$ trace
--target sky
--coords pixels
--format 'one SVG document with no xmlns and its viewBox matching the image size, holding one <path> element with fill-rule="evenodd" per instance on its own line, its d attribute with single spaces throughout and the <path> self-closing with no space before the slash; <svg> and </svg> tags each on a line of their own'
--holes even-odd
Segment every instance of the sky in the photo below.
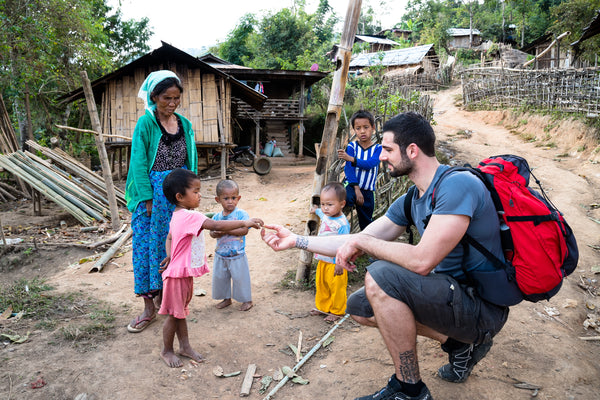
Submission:
<svg viewBox="0 0 600 400">
<path fill-rule="evenodd" d="M 207 48 L 225 40 L 229 32 L 233 30 L 241 17 L 248 12 L 259 16 L 263 15 L 268 11 L 277 11 L 285 7 L 290 7 L 294 5 L 294 0 L 130 0 L 109 0 L 108 4 L 114 8 L 120 4 L 124 19 L 148 17 L 154 32 L 149 44 L 152 49 L 161 47 L 161 40 L 181 49 Z M 362 6 L 363 10 L 370 4 L 378 16 L 384 28 L 391 27 L 400 20 L 407 0 L 362 0 Z M 350 0 L 328 0 L 330 4 L 343 23 L 348 6 Z M 319 0 L 306 0 L 305 10 L 309 13 L 314 13 L 318 4 Z"/>
</svg>

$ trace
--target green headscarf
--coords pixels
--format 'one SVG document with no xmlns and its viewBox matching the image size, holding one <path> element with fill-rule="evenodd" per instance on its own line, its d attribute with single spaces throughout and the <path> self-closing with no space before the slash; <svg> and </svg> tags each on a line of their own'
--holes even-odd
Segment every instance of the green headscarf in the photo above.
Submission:
<svg viewBox="0 0 600 400">
<path fill-rule="evenodd" d="M 181 84 L 179 77 L 173 72 L 169 70 L 159 70 L 149 74 L 140 88 L 138 93 L 138 97 L 142 99 L 145 105 L 145 109 L 152 111 L 156 110 L 156 104 L 150 97 L 152 92 L 158 83 L 162 81 L 167 78 L 176 78 L 179 82 Z"/>
</svg>

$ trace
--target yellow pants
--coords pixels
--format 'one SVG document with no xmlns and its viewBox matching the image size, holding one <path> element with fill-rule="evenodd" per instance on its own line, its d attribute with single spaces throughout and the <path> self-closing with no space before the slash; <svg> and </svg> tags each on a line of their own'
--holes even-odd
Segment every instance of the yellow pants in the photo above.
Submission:
<svg viewBox="0 0 600 400">
<path fill-rule="evenodd" d="M 335 264 L 329 263 L 319 260 L 317 268 L 315 281 L 316 285 L 315 305 L 318 310 L 329 313 L 339 315 L 345 315 L 347 296 L 347 286 L 348 278 L 346 269 L 342 275 L 334 276 Z"/>
</svg>

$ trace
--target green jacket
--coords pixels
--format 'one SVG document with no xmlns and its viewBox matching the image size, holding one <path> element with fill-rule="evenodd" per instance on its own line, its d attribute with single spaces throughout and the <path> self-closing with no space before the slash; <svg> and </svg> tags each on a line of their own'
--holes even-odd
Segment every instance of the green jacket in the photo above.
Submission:
<svg viewBox="0 0 600 400">
<path fill-rule="evenodd" d="M 155 160 L 160 139 L 162 134 L 159 126 L 153 113 L 147 110 L 146 113 L 138 120 L 133 133 L 130 162 L 126 184 L 125 198 L 127 202 L 127 207 L 132 213 L 137 208 L 140 202 L 153 199 L 153 190 L 150 182 L 149 175 Z M 186 166 L 190 170 L 197 174 L 197 151 L 195 143 L 195 137 L 190 121 L 179 114 L 177 114 L 181 120 L 184 131 L 187 150 Z"/>
</svg>

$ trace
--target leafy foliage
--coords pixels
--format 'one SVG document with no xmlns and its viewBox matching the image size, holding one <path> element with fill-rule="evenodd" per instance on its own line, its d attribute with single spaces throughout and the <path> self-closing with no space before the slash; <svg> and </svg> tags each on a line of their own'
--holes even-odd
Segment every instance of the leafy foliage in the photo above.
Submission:
<svg viewBox="0 0 600 400">
<path fill-rule="evenodd" d="M 578 39 L 581 35 L 583 30 L 600 10 L 600 0 L 569 0 L 553 7 L 550 10 L 553 17 L 553 23 L 550 28 L 556 35 L 566 31 L 572 32 L 568 39 Z M 593 63 L 596 55 L 600 52 L 600 34 L 588 39 L 581 44 L 582 57 L 587 60 Z"/>
<path fill-rule="evenodd" d="M 3 67 L 0 71 L 0 90 L 14 122 L 19 125 L 21 134 L 26 136 L 28 125 L 37 137 L 51 135 L 55 122 L 66 123 L 65 106 L 56 104 L 55 99 L 60 95 L 81 85 L 80 71 L 87 70 L 90 79 L 94 79 L 149 49 L 145 44 L 151 33 L 147 19 L 124 21 L 119 10 L 113 13 L 111 7 L 106 4 L 106 0 L 41 0 L 37 1 L 19 0 L 0 0 L 0 61 Z M 77 119 L 77 113 L 71 113 Z"/>
<path fill-rule="evenodd" d="M 327 0 L 321 0 L 315 14 L 309 14 L 305 12 L 303 2 L 299 2 L 297 9 L 285 8 L 273 13 L 268 13 L 260 19 L 250 13 L 241 18 L 235 29 L 230 32 L 226 41 L 218 45 L 215 50 L 220 57 L 234 63 L 260 69 L 309 69 L 312 64 L 317 63 L 321 65 L 327 64 L 326 54 L 331 48 L 334 42 L 334 27 L 338 20 Z"/>
<path fill-rule="evenodd" d="M 491 40 L 495 42 L 506 42 L 520 47 L 532 41 L 545 33 L 556 20 L 556 14 L 551 11 L 559 5 L 568 9 L 570 4 L 578 4 L 582 11 L 586 6 L 590 12 L 598 8 L 585 0 L 485 0 L 481 1 L 469 0 L 409 0 L 406 11 L 397 27 L 412 30 L 411 41 L 420 44 L 435 43 L 439 52 L 447 51 L 448 38 L 447 33 L 447 28 L 469 28 L 472 16 L 472 27 L 480 31 L 484 40 Z M 592 17 L 582 20 L 585 25 Z M 564 22 L 572 20 L 568 17 Z"/>
</svg>

